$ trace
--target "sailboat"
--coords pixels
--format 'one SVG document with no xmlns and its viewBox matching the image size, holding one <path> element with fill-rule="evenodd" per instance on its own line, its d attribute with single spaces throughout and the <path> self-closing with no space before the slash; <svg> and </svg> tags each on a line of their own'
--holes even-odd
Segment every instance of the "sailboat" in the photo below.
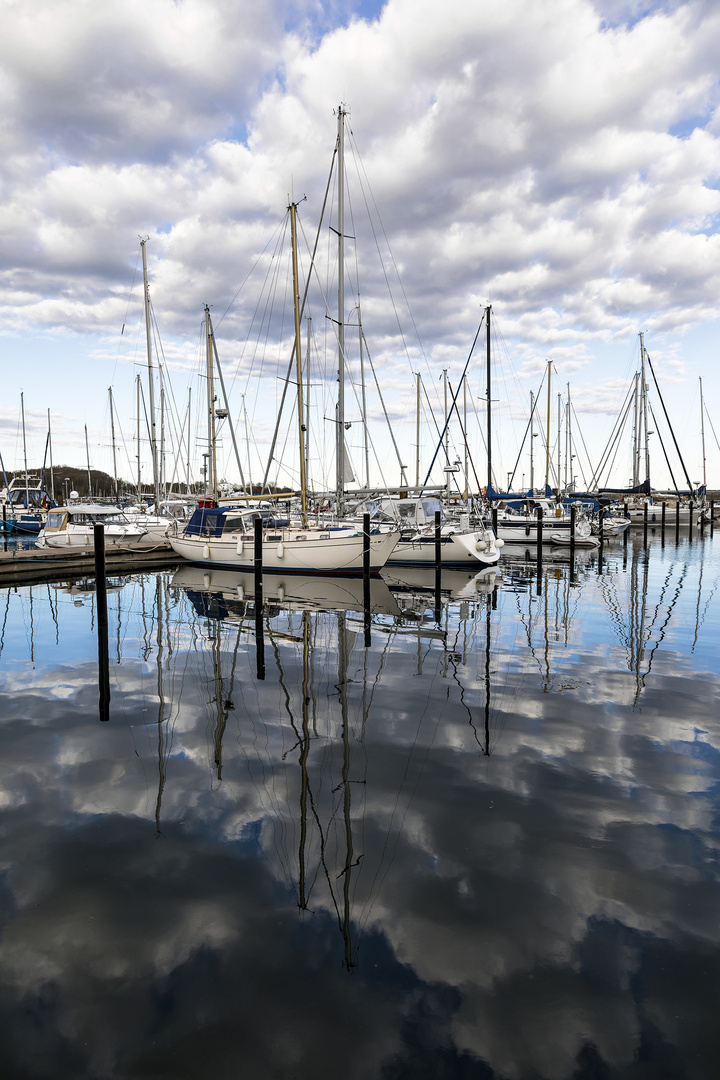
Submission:
<svg viewBox="0 0 720 1080">
<path fill-rule="evenodd" d="M 16 475 L 9 482 L 0 455 L 0 464 L 5 482 L 5 488 L 0 494 L 0 503 L 3 507 L 3 531 L 24 534 L 38 535 L 45 523 L 48 509 L 56 507 L 57 503 L 44 486 L 44 463 L 42 477 L 28 475 L 24 399 L 25 394 L 21 393 L 21 405 L 24 469 L 22 475 Z M 46 450 L 50 440 L 49 429 Z"/>
<path fill-rule="evenodd" d="M 214 498 L 203 498 L 182 532 L 177 522 L 169 526 L 167 536 L 174 551 L 192 562 L 234 569 L 254 569 L 254 533 L 256 521 L 260 521 L 262 530 L 262 561 L 264 570 L 313 574 L 349 575 L 362 573 L 365 538 L 362 527 L 354 523 L 327 524 L 320 527 L 308 525 L 305 437 L 300 331 L 300 310 L 297 247 L 297 203 L 291 203 L 289 207 L 291 230 L 293 295 L 295 330 L 294 348 L 296 365 L 300 479 L 300 521 L 298 525 L 289 517 L 279 517 L 273 510 L 240 508 L 227 505 L 219 506 Z M 370 572 L 377 573 L 385 563 L 399 539 L 399 529 L 375 526 L 369 533 Z"/>
</svg>

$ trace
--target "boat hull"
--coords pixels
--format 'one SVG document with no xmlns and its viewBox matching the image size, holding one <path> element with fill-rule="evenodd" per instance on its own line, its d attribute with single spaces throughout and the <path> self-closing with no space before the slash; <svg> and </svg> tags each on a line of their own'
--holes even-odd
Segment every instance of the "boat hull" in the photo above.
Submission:
<svg viewBox="0 0 720 1080">
<path fill-rule="evenodd" d="M 363 534 L 348 530 L 342 534 L 284 531 L 264 540 L 262 546 L 263 570 L 289 573 L 350 575 L 363 573 Z M 235 569 L 253 570 L 254 566 L 254 540 L 252 535 L 241 537 L 203 537 L 183 535 L 170 535 L 168 539 L 175 552 L 192 563 Z M 370 572 L 377 573 L 384 566 L 398 539 L 397 531 L 370 535 Z"/>
<path fill-rule="evenodd" d="M 478 550 L 478 545 L 484 541 L 484 532 L 476 532 L 443 534 L 440 540 L 441 562 L 442 566 L 458 568 L 472 567 L 476 572 L 484 567 L 495 566 L 499 560 L 499 552 L 493 543 L 488 550 Z M 388 566 L 434 566 L 436 562 L 434 534 L 430 533 L 424 535 L 402 536 L 388 559 Z"/>
</svg>

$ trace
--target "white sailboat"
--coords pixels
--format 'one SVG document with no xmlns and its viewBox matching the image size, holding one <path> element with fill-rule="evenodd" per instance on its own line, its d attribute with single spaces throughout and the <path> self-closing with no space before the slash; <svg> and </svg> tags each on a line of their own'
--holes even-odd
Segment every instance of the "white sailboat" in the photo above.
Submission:
<svg viewBox="0 0 720 1080">
<path fill-rule="evenodd" d="M 303 388 L 300 339 L 300 319 L 296 219 L 297 204 L 291 203 L 289 207 L 291 230 L 296 369 L 300 480 L 300 524 L 294 524 L 290 518 L 276 517 L 273 511 L 242 509 L 230 506 L 218 506 L 214 499 L 203 499 L 185 528 L 170 526 L 167 537 L 176 552 L 191 562 L 229 568 L 253 569 L 254 564 L 254 530 L 257 519 L 262 523 L 262 556 L 264 569 L 307 574 L 329 574 L 350 575 L 363 573 L 364 532 L 354 523 L 317 526 L 308 525 Z M 372 528 L 369 537 L 370 571 L 377 573 L 385 563 L 399 539 L 399 529 Z"/>
</svg>

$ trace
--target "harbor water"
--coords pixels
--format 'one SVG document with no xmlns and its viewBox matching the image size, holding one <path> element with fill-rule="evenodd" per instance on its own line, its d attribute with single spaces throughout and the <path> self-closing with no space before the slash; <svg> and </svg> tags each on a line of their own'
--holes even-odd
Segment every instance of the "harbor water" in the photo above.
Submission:
<svg viewBox="0 0 720 1080">
<path fill-rule="evenodd" d="M 432 571 L 396 569 L 371 583 L 369 607 L 360 582 L 265 576 L 263 610 L 256 612 L 252 576 L 191 567 L 108 580 L 109 722 L 100 720 L 95 581 L 17 587 L 0 592 L 0 1075 L 7 1080 L 197 1080 L 469 1080 L 708 1080 L 719 1071 L 720 897 L 718 878 L 720 743 L 720 549 L 717 537 L 670 530 L 615 538 L 598 551 L 547 551 L 539 569 L 535 549 L 504 550 L 498 574 L 444 573 L 438 598 Z"/>
</svg>

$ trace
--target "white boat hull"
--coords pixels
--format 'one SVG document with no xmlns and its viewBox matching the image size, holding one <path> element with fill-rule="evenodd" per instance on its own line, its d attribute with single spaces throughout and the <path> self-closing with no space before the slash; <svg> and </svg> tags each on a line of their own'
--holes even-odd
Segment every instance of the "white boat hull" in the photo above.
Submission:
<svg viewBox="0 0 720 1080">
<path fill-rule="evenodd" d="M 94 530 L 83 527 L 74 529 L 70 525 L 68 528 L 55 532 L 42 531 L 35 546 L 67 549 L 68 547 L 81 548 L 94 548 Z M 105 545 L 113 545 L 134 543 L 146 538 L 146 531 L 141 527 L 114 528 L 106 526 L 104 532 Z"/>
<path fill-rule="evenodd" d="M 494 566 L 499 560 L 500 554 L 493 541 L 489 544 L 485 543 L 483 531 L 469 532 L 454 532 L 441 536 L 441 565 L 458 567 L 471 566 L 476 570 L 482 567 Z M 416 534 L 410 537 L 402 536 L 388 559 L 388 565 L 423 566 L 434 566 L 436 561 L 435 552 L 435 538 L 432 532 L 423 535 Z"/>
<path fill-rule="evenodd" d="M 308 530 L 280 529 L 273 532 L 270 539 L 264 537 L 262 547 L 263 570 L 311 574 L 344 574 L 363 573 L 363 535 L 355 530 L 318 531 Z M 222 567 L 252 570 L 254 566 L 254 537 L 250 534 L 215 537 L 181 535 L 168 537 L 170 544 L 176 553 L 194 563 Z M 378 572 L 386 562 L 397 542 L 399 533 L 394 531 L 370 535 L 370 572 Z"/>
</svg>

